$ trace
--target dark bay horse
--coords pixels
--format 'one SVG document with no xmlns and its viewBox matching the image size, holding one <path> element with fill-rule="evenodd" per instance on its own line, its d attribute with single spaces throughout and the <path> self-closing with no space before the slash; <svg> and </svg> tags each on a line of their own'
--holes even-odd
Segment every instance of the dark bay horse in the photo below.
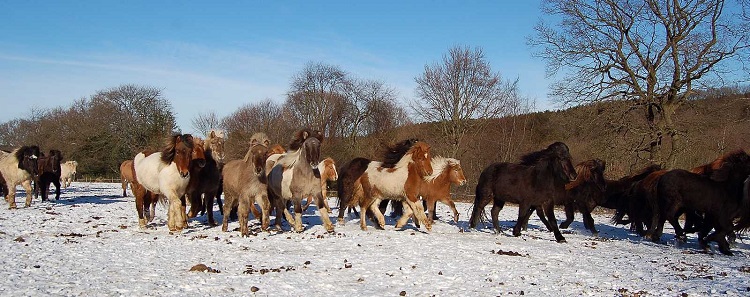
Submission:
<svg viewBox="0 0 750 297">
<path fill-rule="evenodd" d="M 675 228 L 676 235 L 680 235 L 678 218 L 682 213 L 691 212 L 696 212 L 704 215 L 704 221 L 698 233 L 698 240 L 700 245 L 706 249 L 708 242 L 717 241 L 720 252 L 727 255 L 733 255 L 726 238 L 735 228 L 733 224 L 733 219 L 747 220 L 750 215 L 750 198 L 748 194 L 747 182 L 750 176 L 750 156 L 744 150 L 736 150 L 720 157 L 713 163 L 717 164 L 708 177 L 680 169 L 672 170 L 664 174 L 660 179 L 656 188 L 656 195 L 658 199 L 659 211 L 655 214 L 656 226 L 650 226 L 647 236 L 651 235 L 652 240 L 658 240 L 662 233 L 664 221 L 669 221 Z M 714 233 L 708 233 L 713 229 Z"/>
<path fill-rule="evenodd" d="M 492 220 L 494 228 L 499 232 L 501 231 L 498 219 L 498 215 L 506 201 L 519 204 L 519 216 L 513 231 L 513 236 L 519 236 L 522 228 L 531 213 L 530 209 L 534 207 L 542 209 L 549 222 L 556 222 L 554 211 L 554 202 L 566 196 L 565 185 L 576 178 L 576 174 L 572 164 L 568 146 L 561 142 L 550 144 L 546 149 L 528 154 L 522 157 L 520 163 L 494 163 L 484 169 L 480 175 L 476 189 L 476 195 L 470 220 L 470 228 L 476 228 L 483 216 L 484 207 L 491 201 L 493 202 L 492 213 Z M 556 224 L 550 224 L 550 228 L 558 242 L 565 242 L 565 238 L 561 234 Z"/>
<path fill-rule="evenodd" d="M 39 147 L 35 146 L 23 146 L 11 152 L 0 158 L 0 171 L 6 183 L 7 189 L 5 196 L 9 209 L 16 209 L 16 204 L 15 200 L 16 192 L 16 188 L 19 184 L 26 190 L 26 196 L 25 207 L 30 206 L 33 195 L 31 182 L 38 179 L 38 159 L 41 154 Z"/>
<path fill-rule="evenodd" d="M 604 161 L 599 159 L 592 159 L 580 163 L 575 166 L 576 175 L 576 179 L 565 185 L 566 196 L 559 200 L 555 201 L 556 205 L 563 205 L 566 215 L 566 220 L 559 224 L 559 229 L 567 229 L 574 220 L 575 210 L 582 213 L 585 228 L 592 232 L 594 236 L 598 235 L 591 213 L 598 205 L 602 204 L 606 187 L 606 182 L 603 175 L 606 166 Z M 546 219 L 538 207 L 536 211 L 540 219 L 549 230 L 551 224 Z"/>
<path fill-rule="evenodd" d="M 276 198 L 276 209 L 278 217 L 283 209 L 284 217 L 291 223 L 295 232 L 301 232 L 305 229 L 302 225 L 302 199 L 312 196 L 318 205 L 325 205 L 324 198 L 322 194 L 319 166 L 320 162 L 320 147 L 323 137 L 322 132 L 304 129 L 297 132 L 293 141 L 289 146 L 289 152 L 280 157 L 268 174 L 268 184 L 270 190 Z M 327 209 L 323 207 L 318 209 L 325 229 L 329 232 L 334 232 L 334 227 L 330 220 Z M 286 207 L 286 201 L 291 201 L 294 206 L 295 217 L 292 217 Z"/>
<path fill-rule="evenodd" d="M 643 188 L 655 183 L 659 176 L 665 172 L 659 165 L 650 165 L 631 175 L 625 176 L 616 180 L 606 180 L 606 189 L 604 193 L 604 198 L 600 206 L 615 210 L 615 214 L 611 221 L 616 224 L 631 224 L 631 230 L 636 232 L 641 236 L 645 235 L 645 231 L 644 227 L 651 218 L 651 211 L 647 200 L 644 196 L 644 192 Z M 626 215 L 629 219 L 624 219 Z"/>
<path fill-rule="evenodd" d="M 55 200 L 58 200 L 60 196 L 61 161 L 64 159 L 62 153 L 58 150 L 53 149 L 49 151 L 49 154 L 40 156 L 38 160 L 38 172 L 39 176 L 38 180 L 35 184 L 35 195 L 39 196 L 40 192 L 42 201 L 47 201 L 49 196 L 50 184 L 54 184 L 56 188 L 55 193 Z"/>
<path fill-rule="evenodd" d="M 192 160 L 190 166 L 190 181 L 186 190 L 186 194 L 190 202 L 191 206 L 190 210 L 188 214 L 188 218 L 196 217 L 201 212 L 206 212 L 209 225 L 216 226 L 213 210 L 214 200 L 219 190 L 221 183 L 221 172 L 219 168 L 219 163 L 213 157 L 222 155 L 214 152 L 214 148 L 209 141 L 203 141 L 202 139 L 195 137 L 195 145 L 202 146 L 204 150 L 205 162 L 203 166 Z M 223 144 L 221 149 L 223 152 Z"/>
</svg>

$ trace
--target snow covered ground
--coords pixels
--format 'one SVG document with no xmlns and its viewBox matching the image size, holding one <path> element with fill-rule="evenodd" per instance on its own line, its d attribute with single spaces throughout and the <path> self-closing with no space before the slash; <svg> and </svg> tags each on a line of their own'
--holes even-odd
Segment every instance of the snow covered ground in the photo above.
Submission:
<svg viewBox="0 0 750 297">
<path fill-rule="evenodd" d="M 662 245 L 641 240 L 622 227 L 609 225 L 608 216 L 594 216 L 601 236 L 594 239 L 578 220 L 564 234 L 568 242 L 559 245 L 534 215 L 527 231 L 518 238 L 485 230 L 461 232 L 466 228 L 470 204 L 457 203 L 462 217 L 458 225 L 449 222 L 449 209 L 438 203 L 439 220 L 429 234 L 410 225 L 405 231 L 394 230 L 392 219 L 385 230 L 360 231 L 357 219 L 351 218 L 333 234 L 325 233 L 316 214 L 311 211 L 305 214 L 306 230 L 302 233 L 262 233 L 244 239 L 237 231 L 222 233 L 219 227 L 208 227 L 204 217 L 190 220 L 190 228 L 178 235 L 170 235 L 166 226 L 166 209 L 158 205 L 154 229 L 140 230 L 138 226 L 133 197 L 122 198 L 119 183 L 74 183 L 63 190 L 62 200 L 47 202 L 34 201 L 32 207 L 8 210 L 3 202 L 0 211 L 0 248 L 3 252 L 2 265 L 4 277 L 0 278 L 0 296 L 110 296 L 114 295 L 137 296 L 246 296 L 250 295 L 321 296 L 344 294 L 362 296 L 419 296 L 570 295 L 623 296 L 733 295 L 748 296 L 750 292 L 750 246 L 743 235 L 734 248 L 735 256 L 724 256 L 717 252 L 701 253 L 693 236 L 684 244 L 676 243 L 671 229 L 666 230 Z M 503 227 L 512 228 L 517 212 L 514 206 L 506 206 L 501 213 Z M 220 273 L 189 271 L 196 264 L 204 264 Z M 230 229 L 238 228 L 237 222 L 231 222 Z M 252 220 L 252 227 L 258 229 L 257 221 Z"/>
</svg>

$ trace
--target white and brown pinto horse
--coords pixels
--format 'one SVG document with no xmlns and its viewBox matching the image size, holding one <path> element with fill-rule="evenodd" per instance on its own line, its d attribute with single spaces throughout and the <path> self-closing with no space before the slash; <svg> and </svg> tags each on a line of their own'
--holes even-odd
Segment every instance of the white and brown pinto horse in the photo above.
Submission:
<svg viewBox="0 0 750 297">
<path fill-rule="evenodd" d="M 343 222 L 343 213 L 344 205 L 350 205 L 358 199 L 361 212 L 360 222 L 362 230 L 367 230 L 366 219 L 366 209 L 370 209 L 378 220 L 380 229 L 385 227 L 384 217 L 378 206 L 383 199 L 391 199 L 403 202 L 410 207 L 404 207 L 405 211 L 396 224 L 396 229 L 404 226 L 413 213 L 419 222 L 424 224 L 428 231 L 431 230 L 431 223 L 427 221 L 422 205 L 418 202 L 420 189 L 425 177 L 430 176 L 433 172 L 429 145 L 415 139 L 409 139 L 389 147 L 383 162 L 369 160 L 362 158 L 353 159 L 348 165 L 346 171 L 346 177 L 339 188 L 342 201 L 339 212 L 339 222 Z"/>
<path fill-rule="evenodd" d="M 222 230 L 224 232 L 228 231 L 228 219 L 233 208 L 237 207 L 238 211 L 241 235 L 245 236 L 249 235 L 248 222 L 249 212 L 254 209 L 254 203 L 258 203 L 261 209 L 260 215 L 254 213 L 256 217 L 261 223 L 261 229 L 266 230 L 270 224 L 270 219 L 269 215 L 270 207 L 266 182 L 265 164 L 270 141 L 264 133 L 255 133 L 251 138 L 250 148 L 243 159 L 233 160 L 227 163 L 224 167 L 222 172 L 223 178 L 223 188 L 225 196 L 223 207 Z"/>
<path fill-rule="evenodd" d="M 0 158 L 0 174 L 5 181 L 7 188 L 5 197 L 10 209 L 16 209 L 15 197 L 16 193 L 16 188 L 19 184 L 25 189 L 26 193 L 25 207 L 31 206 L 32 192 L 31 180 L 38 180 L 38 159 L 40 156 L 40 150 L 38 146 L 24 146 L 16 149 Z"/>
<path fill-rule="evenodd" d="M 297 132 L 295 138 L 290 145 L 290 152 L 283 155 L 276 161 L 268 175 L 268 183 L 270 190 L 275 197 L 277 214 L 283 210 L 284 215 L 296 232 L 301 232 L 305 229 L 302 225 L 302 199 L 313 196 L 317 205 L 326 205 L 322 196 L 319 166 L 320 162 L 320 147 L 323 136 L 321 132 L 304 129 Z M 333 232 L 334 228 L 328 215 L 328 211 L 324 207 L 319 209 L 321 219 L 325 229 L 329 232 Z M 295 217 L 292 217 L 286 207 L 286 201 L 291 201 L 294 206 Z"/>
<path fill-rule="evenodd" d="M 138 153 L 133 160 L 137 183 L 146 190 L 145 195 L 153 194 L 165 199 L 169 202 L 168 219 L 167 224 L 170 231 L 178 232 L 187 227 L 187 221 L 184 197 L 186 189 L 190 179 L 189 165 L 193 159 L 205 161 L 203 147 L 194 145 L 193 138 L 190 134 L 178 134 L 169 138 L 168 142 L 161 152 L 151 153 Z M 143 213 L 139 210 L 139 225 L 145 226 L 145 220 L 140 217 Z M 139 196 L 145 193 L 136 193 L 136 200 Z"/>
</svg>

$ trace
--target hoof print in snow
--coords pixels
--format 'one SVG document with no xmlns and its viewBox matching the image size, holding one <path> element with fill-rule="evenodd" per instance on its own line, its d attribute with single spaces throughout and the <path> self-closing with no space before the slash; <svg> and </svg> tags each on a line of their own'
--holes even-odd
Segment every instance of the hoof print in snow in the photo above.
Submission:
<svg viewBox="0 0 750 297">
<path fill-rule="evenodd" d="M 207 266 L 204 264 L 198 264 L 194 266 L 188 271 L 208 272 L 209 273 L 220 273 L 220 271 Z"/>
</svg>

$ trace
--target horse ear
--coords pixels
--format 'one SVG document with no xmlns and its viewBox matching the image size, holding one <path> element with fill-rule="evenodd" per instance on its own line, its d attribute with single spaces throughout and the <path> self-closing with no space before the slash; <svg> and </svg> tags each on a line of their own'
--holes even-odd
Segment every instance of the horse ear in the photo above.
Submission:
<svg viewBox="0 0 750 297">
<path fill-rule="evenodd" d="M 271 144 L 269 139 L 265 139 L 264 142 L 264 146 L 269 147 Z"/>
<path fill-rule="evenodd" d="M 250 145 L 251 147 L 259 144 L 257 139 L 253 139 L 255 138 L 251 139 Z"/>
<path fill-rule="evenodd" d="M 309 133 L 307 131 L 303 131 L 302 136 L 302 138 L 303 140 L 308 138 L 309 137 Z"/>
<path fill-rule="evenodd" d="M 209 136 L 209 138 L 215 138 L 216 136 L 215 131 L 213 130 L 211 130 Z"/>
</svg>

